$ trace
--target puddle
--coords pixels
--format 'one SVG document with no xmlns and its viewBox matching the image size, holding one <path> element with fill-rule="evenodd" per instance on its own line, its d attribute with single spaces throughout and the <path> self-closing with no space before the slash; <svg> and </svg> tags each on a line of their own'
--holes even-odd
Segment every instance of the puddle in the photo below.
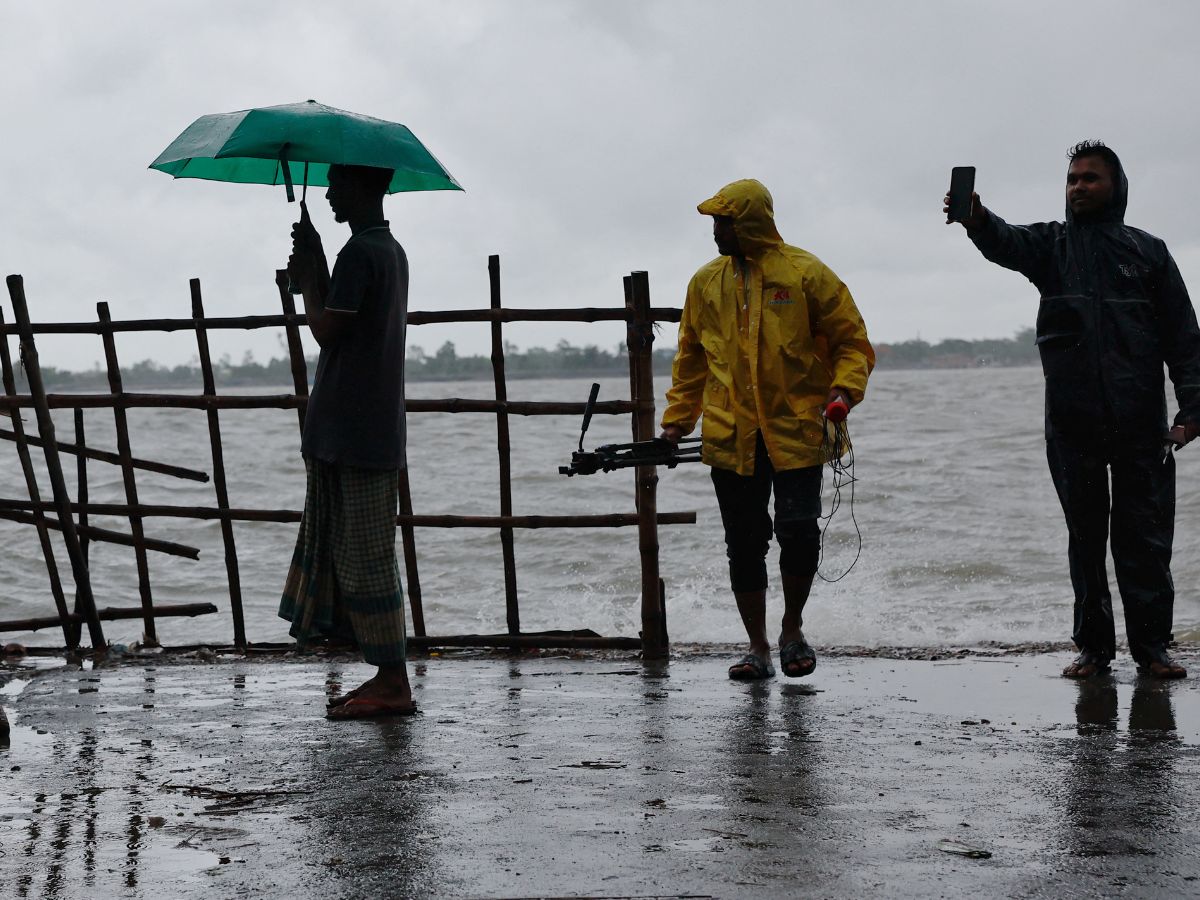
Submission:
<svg viewBox="0 0 1200 900">
<path fill-rule="evenodd" d="M 15 678 L 0 687 L 0 697 L 4 697 L 14 699 L 18 697 L 30 683 L 29 679 Z"/>
<path fill-rule="evenodd" d="M 646 805 L 654 807 L 682 811 L 709 810 L 717 810 L 726 809 L 727 805 L 723 803 L 718 795 L 701 795 L 697 796 L 682 796 L 646 801 Z"/>
<path fill-rule="evenodd" d="M 55 735 L 45 730 L 12 722 L 10 734 L 10 746 L 8 750 L 8 759 L 19 764 L 31 758 L 40 756 L 38 750 L 52 746 L 55 740 Z"/>
<path fill-rule="evenodd" d="M 712 837 L 710 838 L 685 839 L 669 842 L 665 849 L 684 852 L 723 852 L 725 847 L 721 838 Z"/>
<path fill-rule="evenodd" d="M 141 853 L 142 870 L 140 876 L 152 884 L 162 885 L 182 881 L 199 881 L 212 875 L 209 871 L 221 865 L 222 857 L 216 853 L 189 845 L 185 841 L 172 847 L 156 848 L 144 848 Z"/>
</svg>

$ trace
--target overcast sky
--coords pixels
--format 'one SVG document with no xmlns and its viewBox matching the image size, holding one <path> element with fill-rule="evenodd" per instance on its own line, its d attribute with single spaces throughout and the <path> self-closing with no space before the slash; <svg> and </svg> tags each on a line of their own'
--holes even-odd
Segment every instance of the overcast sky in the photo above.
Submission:
<svg viewBox="0 0 1200 900">
<path fill-rule="evenodd" d="M 850 286 L 874 340 L 1006 337 L 1034 321 L 1037 293 L 1019 276 L 983 262 L 957 226 L 946 227 L 939 208 L 952 165 L 974 164 L 983 202 L 1014 223 L 1062 218 L 1065 150 L 1080 138 L 1103 138 L 1121 154 L 1132 184 L 1127 221 L 1165 238 L 1193 291 L 1200 291 L 1200 217 L 1195 216 L 1200 5 L 1184 2 L 720 2 L 669 0 L 545 0 L 175 3 L 0 0 L 0 270 L 22 274 L 35 320 L 94 320 L 96 300 L 109 300 L 114 319 L 189 316 L 188 278 L 200 277 L 210 315 L 265 314 L 279 311 L 273 272 L 286 261 L 295 209 L 277 188 L 172 179 L 146 167 L 196 116 L 310 99 L 408 125 L 467 189 L 465 193 L 393 194 L 384 206 L 410 258 L 412 310 L 487 306 L 487 254 L 501 254 L 505 305 L 528 307 L 620 305 L 624 273 L 647 269 L 654 305 L 680 305 L 690 274 L 715 254 L 710 223 L 694 206 L 732 179 L 758 177 L 772 191 L 781 235 L 820 257 Z M 617 325 L 516 325 L 505 332 L 518 347 L 621 342 Z M 194 357 L 194 336 L 120 336 L 121 359 L 182 363 Z M 84 369 L 103 357 L 98 338 L 38 338 L 42 364 Z M 449 338 L 463 354 L 487 351 L 487 326 L 413 327 L 408 341 L 431 352 Z M 263 360 L 281 353 L 276 332 L 214 336 L 214 352 Z M 349 234 L 318 200 L 313 217 L 331 251 Z"/>
</svg>

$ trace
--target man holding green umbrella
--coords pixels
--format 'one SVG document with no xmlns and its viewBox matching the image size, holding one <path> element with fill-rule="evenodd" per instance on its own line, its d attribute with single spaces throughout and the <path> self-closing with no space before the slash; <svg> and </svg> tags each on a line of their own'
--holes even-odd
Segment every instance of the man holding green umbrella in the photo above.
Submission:
<svg viewBox="0 0 1200 900">
<path fill-rule="evenodd" d="M 335 720 L 415 713 L 406 667 L 403 598 L 395 552 L 395 523 L 398 471 L 405 466 L 404 354 L 408 283 L 407 259 L 383 215 L 382 199 L 393 176 L 392 170 L 366 166 L 334 165 L 329 168 L 327 197 L 337 222 L 347 222 L 352 233 L 330 273 L 320 239 L 302 202 L 300 221 L 294 225 L 289 277 L 302 292 L 309 326 L 321 349 L 301 443 L 307 471 L 307 494 L 297 542 L 279 613 L 293 623 L 289 633 L 302 643 L 324 636 L 352 639 L 378 673 L 361 686 L 332 701 L 326 716 Z"/>
<path fill-rule="evenodd" d="M 308 477 L 305 509 L 279 612 L 301 644 L 327 635 L 355 640 L 367 662 L 380 667 L 374 678 L 330 703 L 329 718 L 347 719 L 415 713 L 406 671 L 403 601 L 395 555 L 395 523 L 398 471 L 405 466 L 404 357 L 408 272 L 404 251 L 391 235 L 381 207 L 385 192 L 463 189 L 407 127 L 311 101 L 201 116 L 183 131 L 150 166 L 174 177 L 286 186 L 288 201 L 294 200 L 293 182 L 329 187 L 327 195 L 337 221 L 349 224 L 352 234 L 330 274 L 322 246 L 302 200 L 300 221 L 294 227 L 289 276 L 303 295 L 308 323 L 321 351 L 301 443 Z"/>
</svg>

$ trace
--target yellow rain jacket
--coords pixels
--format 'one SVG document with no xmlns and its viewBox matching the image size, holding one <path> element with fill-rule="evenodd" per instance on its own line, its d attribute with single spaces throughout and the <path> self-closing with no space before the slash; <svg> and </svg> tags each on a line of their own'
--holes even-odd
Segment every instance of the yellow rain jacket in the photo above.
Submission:
<svg viewBox="0 0 1200 900">
<path fill-rule="evenodd" d="M 833 385 L 847 392 L 853 405 L 861 401 L 876 358 L 863 321 L 845 284 L 814 255 L 784 243 L 774 224 L 772 197 L 759 181 L 740 179 L 697 207 L 702 214 L 731 217 L 746 263 L 723 255 L 702 267 L 690 281 L 680 324 L 678 348 L 662 426 L 674 425 L 689 433 L 702 413 L 702 460 L 711 466 L 753 475 L 757 431 L 761 431 L 773 466 L 779 471 L 822 464 L 823 408 Z"/>
</svg>

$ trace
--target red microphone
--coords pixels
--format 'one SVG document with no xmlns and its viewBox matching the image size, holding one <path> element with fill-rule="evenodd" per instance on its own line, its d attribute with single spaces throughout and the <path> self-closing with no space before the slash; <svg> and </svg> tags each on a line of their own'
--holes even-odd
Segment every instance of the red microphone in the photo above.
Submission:
<svg viewBox="0 0 1200 900">
<path fill-rule="evenodd" d="M 836 424 L 843 422 L 848 417 L 849 407 L 845 400 L 840 395 L 826 405 L 824 413 L 826 419 Z"/>
</svg>

